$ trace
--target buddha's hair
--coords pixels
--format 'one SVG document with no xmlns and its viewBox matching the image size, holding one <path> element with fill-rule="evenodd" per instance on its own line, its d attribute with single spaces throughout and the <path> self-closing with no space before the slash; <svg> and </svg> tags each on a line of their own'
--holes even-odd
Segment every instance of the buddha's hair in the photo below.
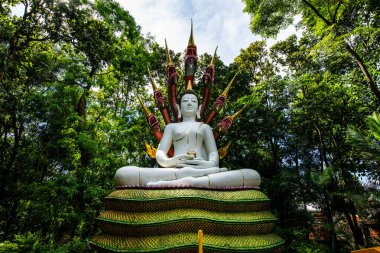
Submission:
<svg viewBox="0 0 380 253">
<path fill-rule="evenodd" d="M 179 103 L 180 105 L 183 96 L 187 94 L 190 94 L 195 95 L 198 101 L 198 104 L 200 100 L 199 99 L 199 98 L 196 93 L 192 90 L 186 90 L 185 92 L 180 95 L 179 99 Z"/>
</svg>

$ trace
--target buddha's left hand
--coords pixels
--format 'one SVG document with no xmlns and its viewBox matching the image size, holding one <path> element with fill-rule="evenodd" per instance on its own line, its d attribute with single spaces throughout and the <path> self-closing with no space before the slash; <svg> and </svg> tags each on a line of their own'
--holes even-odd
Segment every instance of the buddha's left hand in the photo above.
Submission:
<svg viewBox="0 0 380 253">
<path fill-rule="evenodd" d="M 198 169 L 202 169 L 214 167 L 217 167 L 214 161 L 209 161 L 201 159 L 192 159 L 190 160 L 184 160 L 178 163 L 177 166 L 178 167 L 180 168 L 185 167 L 192 167 Z"/>
</svg>

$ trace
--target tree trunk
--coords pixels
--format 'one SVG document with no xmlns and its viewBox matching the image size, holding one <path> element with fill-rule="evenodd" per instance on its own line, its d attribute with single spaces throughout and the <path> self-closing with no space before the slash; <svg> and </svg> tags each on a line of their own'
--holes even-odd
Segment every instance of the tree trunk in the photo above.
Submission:
<svg viewBox="0 0 380 253">
<path fill-rule="evenodd" d="M 349 198 L 341 198 L 343 199 L 339 202 L 343 202 L 341 206 L 344 214 L 351 230 L 355 241 L 356 247 L 357 248 L 361 247 L 359 246 L 364 246 L 364 238 L 362 229 L 359 226 L 357 222 L 356 215 L 356 210 L 352 202 Z"/>
<path fill-rule="evenodd" d="M 323 171 L 323 164 L 326 164 L 326 166 L 329 166 L 329 163 L 327 159 L 327 155 L 326 146 L 325 146 L 322 134 L 322 132 L 317 124 L 314 124 L 318 134 L 319 143 L 321 163 L 321 167 L 322 165 L 321 171 Z"/>
<path fill-rule="evenodd" d="M 327 241 L 331 252 L 333 253 L 338 252 L 337 245 L 337 240 L 334 225 L 333 215 L 331 209 L 331 205 L 328 194 L 326 191 L 323 195 L 323 197 L 325 200 L 325 205 L 324 212 L 326 216 L 329 227 L 327 238 Z"/>
<path fill-rule="evenodd" d="M 345 46 L 348 51 L 358 64 L 364 75 L 366 79 L 368 85 L 370 89 L 377 99 L 378 100 L 380 101 L 380 92 L 376 85 L 363 60 L 354 50 L 350 45 L 346 43 Z M 325 18 L 318 10 L 316 7 L 306 0 L 302 0 L 302 2 L 308 6 L 315 14 L 316 15 L 328 26 L 330 26 L 337 23 L 334 23 Z M 339 5 L 337 9 L 335 10 L 337 11 L 340 5 Z M 335 19 L 336 14 L 335 12 L 334 17 Z"/>
<path fill-rule="evenodd" d="M 368 85 L 370 89 L 377 99 L 378 100 L 380 101 L 380 92 L 372 78 L 372 77 L 367 68 L 363 60 L 350 46 L 351 45 L 346 44 L 345 46 L 348 51 L 358 64 L 364 75 L 366 79 Z"/>
</svg>

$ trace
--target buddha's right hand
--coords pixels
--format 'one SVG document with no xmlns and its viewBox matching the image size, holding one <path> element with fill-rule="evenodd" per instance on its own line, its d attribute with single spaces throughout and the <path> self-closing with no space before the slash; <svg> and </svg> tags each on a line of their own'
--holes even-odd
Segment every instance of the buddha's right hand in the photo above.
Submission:
<svg viewBox="0 0 380 253">
<path fill-rule="evenodd" d="M 193 160 L 194 158 L 194 156 L 193 155 L 189 155 L 185 154 L 187 155 L 178 155 L 171 158 L 170 158 L 175 164 L 176 165 L 172 167 L 178 167 L 178 165 L 184 163 L 184 161 L 189 160 Z"/>
<path fill-rule="evenodd" d="M 212 161 L 209 161 L 201 159 L 188 159 L 184 160 L 181 160 L 177 167 L 183 168 L 184 167 L 191 167 L 197 169 L 205 169 L 215 167 L 217 167 L 216 163 Z"/>
<path fill-rule="evenodd" d="M 167 167 L 165 168 L 172 167 L 177 167 L 178 164 L 183 163 L 184 160 L 189 160 L 194 159 L 194 156 L 192 155 L 185 155 L 187 154 L 181 155 L 177 155 L 173 157 L 169 158 L 163 151 L 159 150 L 157 150 L 156 157 L 156 161 L 163 167 Z"/>
</svg>

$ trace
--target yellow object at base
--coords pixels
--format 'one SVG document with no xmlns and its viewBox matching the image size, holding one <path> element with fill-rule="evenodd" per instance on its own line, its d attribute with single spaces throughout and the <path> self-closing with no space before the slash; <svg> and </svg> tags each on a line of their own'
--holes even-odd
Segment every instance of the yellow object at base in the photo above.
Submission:
<svg viewBox="0 0 380 253">
<path fill-rule="evenodd" d="M 351 251 L 351 253 L 380 253 L 380 247 L 372 247 L 374 248 L 369 248 L 357 250 Z"/>
<path fill-rule="evenodd" d="M 203 232 L 204 231 L 200 230 L 198 232 L 198 241 L 199 249 L 199 253 L 203 253 Z"/>
</svg>

